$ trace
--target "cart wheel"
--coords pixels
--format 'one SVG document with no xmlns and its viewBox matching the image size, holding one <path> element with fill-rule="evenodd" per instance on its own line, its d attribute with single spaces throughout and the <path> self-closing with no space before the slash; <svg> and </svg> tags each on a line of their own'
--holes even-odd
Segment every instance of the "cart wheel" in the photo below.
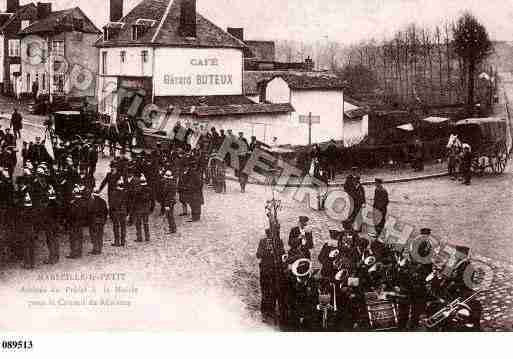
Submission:
<svg viewBox="0 0 513 359">
<path fill-rule="evenodd" d="M 492 161 L 493 171 L 496 174 L 500 174 L 504 173 L 505 170 L 507 165 L 508 158 L 507 147 L 505 143 L 501 142 L 497 147 L 495 156 Z"/>
</svg>

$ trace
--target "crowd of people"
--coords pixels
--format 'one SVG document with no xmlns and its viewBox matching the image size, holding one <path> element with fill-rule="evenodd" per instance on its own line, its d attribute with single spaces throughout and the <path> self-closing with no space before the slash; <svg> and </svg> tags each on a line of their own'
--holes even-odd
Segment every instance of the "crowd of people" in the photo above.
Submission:
<svg viewBox="0 0 513 359">
<path fill-rule="evenodd" d="M 20 141 L 23 173 L 15 178 L 17 140 L 7 130 L 5 136 L 0 132 L 2 147 L 0 154 L 0 186 L 3 194 L 0 199 L 3 247 L 12 261 L 22 260 L 25 268 L 34 268 L 36 264 L 35 253 L 40 234 L 46 238 L 47 250 L 46 264 L 58 263 L 60 254 L 59 237 L 69 236 L 69 258 L 75 259 L 83 256 L 84 240 L 84 229 L 88 228 L 92 245 L 91 255 L 98 255 L 102 253 L 105 226 L 110 218 L 114 239 L 112 246 L 123 247 L 127 244 L 127 227 L 134 225 L 136 230 L 135 242 L 151 241 L 152 230 L 150 222 L 151 215 L 159 204 L 159 215 L 166 218 L 168 234 L 174 234 L 178 231 L 174 208 L 181 206 L 180 216 L 190 216 L 190 222 L 200 222 L 204 197 L 204 186 L 212 187 L 217 193 L 226 193 L 226 169 L 231 165 L 230 158 L 219 159 L 217 153 L 227 136 L 236 138 L 230 129 L 225 133 L 212 128 L 193 139 L 194 131 L 185 131 L 184 138 L 157 143 L 154 150 L 128 146 L 126 142 L 112 141 L 92 134 L 65 139 L 57 138 L 52 132 L 48 138 L 36 137 L 35 142 Z M 241 131 L 237 140 L 246 144 L 244 151 L 240 151 L 239 166 L 235 171 L 240 183 L 241 192 L 245 191 L 248 177 L 242 170 L 252 151 L 261 144 L 253 137 L 249 143 Z M 99 158 L 104 152 L 106 139 L 112 156 L 106 176 L 102 180 L 96 175 Z M 49 140 L 53 142 L 53 157 L 47 152 L 46 145 Z M 175 132 L 180 131 L 178 122 Z M 101 195 L 106 187 L 106 196 Z"/>
</svg>

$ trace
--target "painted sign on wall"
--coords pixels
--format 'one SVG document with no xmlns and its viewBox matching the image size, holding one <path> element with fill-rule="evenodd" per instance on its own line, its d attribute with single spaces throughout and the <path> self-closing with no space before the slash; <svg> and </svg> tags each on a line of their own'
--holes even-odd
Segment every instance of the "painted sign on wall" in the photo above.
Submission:
<svg viewBox="0 0 513 359">
<path fill-rule="evenodd" d="M 198 96 L 221 95 L 242 95 L 242 51 L 235 49 L 195 49 L 173 48 L 160 48 L 155 50 L 155 69 L 154 76 L 156 96 Z"/>
</svg>

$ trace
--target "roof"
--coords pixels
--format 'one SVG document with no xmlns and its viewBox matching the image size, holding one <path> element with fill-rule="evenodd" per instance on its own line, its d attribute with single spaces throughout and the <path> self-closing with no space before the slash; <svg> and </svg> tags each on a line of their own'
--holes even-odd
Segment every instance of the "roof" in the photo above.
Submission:
<svg viewBox="0 0 513 359">
<path fill-rule="evenodd" d="M 29 35 L 27 34 L 44 33 L 59 32 L 58 26 L 73 18 L 84 20 L 82 30 L 75 29 L 75 31 L 79 31 L 85 33 L 100 33 L 100 31 L 78 6 L 73 8 L 52 12 L 49 16 L 43 19 L 36 21 L 20 32 L 20 34 Z"/>
<path fill-rule="evenodd" d="M 505 123 L 504 119 L 497 118 L 493 118 L 489 117 L 491 118 L 472 118 L 461 120 L 456 123 L 457 126 L 462 125 L 479 125 L 487 123 Z"/>
<path fill-rule="evenodd" d="M 282 104 L 274 104 L 260 103 L 254 104 L 229 105 L 219 106 L 204 106 L 195 108 L 194 115 L 198 117 L 218 116 L 235 115 L 262 114 L 265 113 L 287 113 L 294 112 L 294 109 L 290 103 Z"/>
<path fill-rule="evenodd" d="M 37 7 L 34 3 L 30 3 L 19 7 L 16 13 L 13 14 L 5 13 L 0 14 L 0 31 L 4 31 L 11 23 L 19 17 L 23 15 L 26 11 L 32 8 L 33 8 L 34 11 L 37 11 Z M 6 16 L 7 20 L 3 20 L 2 17 Z"/>
<path fill-rule="evenodd" d="M 422 120 L 429 123 L 436 124 L 444 123 L 449 121 L 449 118 L 444 117 L 440 117 L 432 116 L 431 117 L 425 118 Z"/>
<path fill-rule="evenodd" d="M 190 112 L 192 107 L 208 106 L 206 107 L 214 106 L 237 105 L 241 105 L 254 104 L 254 102 L 241 95 L 220 95 L 216 96 L 177 96 L 155 97 L 155 103 L 159 108 L 180 107 L 185 112 Z"/>
<path fill-rule="evenodd" d="M 356 119 L 358 119 L 367 115 L 368 115 L 368 113 L 365 109 L 361 108 L 357 108 L 345 111 L 344 112 L 345 117 L 346 117 L 351 120 Z"/>
<path fill-rule="evenodd" d="M 336 75 L 322 72 L 312 72 L 283 70 L 281 71 L 244 71 L 244 94 L 247 96 L 252 96 L 260 94 L 258 88 L 260 82 L 267 82 L 277 77 L 283 78 L 289 85 L 293 89 L 301 90 L 314 89 L 343 89 L 343 81 L 338 77 Z"/>
<path fill-rule="evenodd" d="M 15 16 L 14 14 L 8 13 L 0 13 L 0 28 L 2 28 L 8 23 L 10 18 Z"/>
<path fill-rule="evenodd" d="M 286 113 L 295 111 L 290 104 L 257 104 L 242 95 L 229 95 L 227 96 L 177 96 L 155 97 L 155 104 L 160 108 L 179 107 L 183 113 L 189 113 L 199 117 L 235 115 L 242 115 L 264 113 Z"/>
<path fill-rule="evenodd" d="M 179 30 L 181 7 L 181 0 L 143 0 L 125 16 L 119 21 L 125 24 L 115 39 L 104 41 L 103 37 L 97 41 L 96 46 L 100 47 L 119 46 L 155 45 L 166 46 L 199 47 L 236 48 L 241 49 L 246 47 L 244 43 L 215 25 L 198 13 L 196 14 L 197 32 L 196 38 L 186 38 L 181 35 Z M 140 18 L 156 20 L 157 24 L 149 29 L 147 32 L 136 41 L 132 41 L 132 26 Z"/>
<path fill-rule="evenodd" d="M 323 73 L 316 76 L 312 76 L 307 74 L 289 74 L 281 75 L 277 76 L 280 77 L 286 81 L 291 89 L 299 90 L 322 89 L 342 89 L 344 86 L 344 84 L 340 77 L 333 74 L 327 74 Z"/>
</svg>

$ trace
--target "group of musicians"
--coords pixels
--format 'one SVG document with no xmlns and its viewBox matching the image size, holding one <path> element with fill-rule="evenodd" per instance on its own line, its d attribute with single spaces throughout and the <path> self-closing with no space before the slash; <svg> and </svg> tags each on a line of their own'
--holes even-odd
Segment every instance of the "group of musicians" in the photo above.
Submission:
<svg viewBox="0 0 513 359">
<path fill-rule="evenodd" d="M 256 255 L 260 261 L 261 311 L 264 322 L 280 326 L 282 330 L 298 331 L 411 330 L 426 329 L 425 322 L 427 317 L 455 298 L 467 296 L 473 292 L 464 285 L 463 274 L 468 262 L 464 260 L 453 268 L 450 275 L 444 277 L 432 263 L 414 260 L 410 249 L 389 246 L 377 240 L 363 238 L 353 227 L 351 221 L 343 221 L 343 231 L 330 231 L 331 239 L 322 246 L 318 255 L 319 269 L 314 269 L 311 252 L 314 248 L 313 237 L 308 225 L 309 218 L 300 216 L 298 225 L 290 230 L 287 252 L 280 237 L 280 224 L 271 225 L 264 238 L 260 240 Z M 478 330 L 481 312 L 480 302 L 473 300 L 470 304 L 469 312 L 463 311 L 463 318 L 459 318 L 457 330 Z M 422 258 L 427 258 L 432 250 L 431 229 L 423 228 L 419 237 L 411 244 Z"/>
</svg>

